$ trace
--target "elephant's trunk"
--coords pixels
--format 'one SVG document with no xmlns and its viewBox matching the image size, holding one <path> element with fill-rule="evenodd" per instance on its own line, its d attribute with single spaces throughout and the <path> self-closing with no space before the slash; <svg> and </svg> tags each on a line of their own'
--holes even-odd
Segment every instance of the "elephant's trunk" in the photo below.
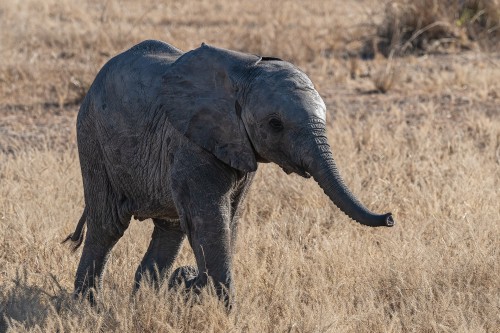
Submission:
<svg viewBox="0 0 500 333">
<path fill-rule="evenodd" d="M 340 176 L 326 137 L 323 130 L 320 135 L 315 134 L 315 147 L 309 150 L 311 158 L 306 163 L 306 170 L 310 173 L 334 204 L 342 210 L 348 216 L 361 224 L 373 227 L 380 226 L 393 226 L 395 223 L 390 213 L 379 215 L 373 213 L 366 208 L 349 190 Z"/>
</svg>

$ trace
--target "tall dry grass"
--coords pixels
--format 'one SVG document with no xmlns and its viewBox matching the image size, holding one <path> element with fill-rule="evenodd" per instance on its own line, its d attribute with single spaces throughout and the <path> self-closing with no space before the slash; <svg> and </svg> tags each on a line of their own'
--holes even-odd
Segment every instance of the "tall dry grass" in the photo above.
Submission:
<svg viewBox="0 0 500 333">
<path fill-rule="evenodd" d="M 215 297 L 204 297 L 200 304 L 185 305 L 178 296 L 163 289 L 157 294 L 145 287 L 136 297 L 131 297 L 133 274 L 146 248 L 151 229 L 151 222 L 134 222 L 114 250 L 106 273 L 102 301 L 98 311 L 69 299 L 78 257 L 58 242 L 72 229 L 83 207 L 78 161 L 74 152 L 30 151 L 4 161 L 0 171 L 2 182 L 0 197 L 2 253 L 0 264 L 2 275 L 0 290 L 2 312 L 10 331 L 90 331 L 221 331 L 378 332 L 423 331 L 494 332 L 499 323 L 499 214 L 498 130 L 500 123 L 470 111 L 460 123 L 451 122 L 434 109 L 424 110 L 425 116 L 416 124 L 405 120 L 409 116 L 396 107 L 380 113 L 360 112 L 353 118 L 340 111 L 329 135 L 342 170 L 353 191 L 375 210 L 392 209 L 399 223 L 394 229 L 370 229 L 356 225 L 331 205 L 314 182 L 286 175 L 275 166 L 261 166 L 242 220 L 235 263 L 237 294 L 237 309 L 227 316 Z M 194 262 L 190 250 L 185 245 L 176 265 Z"/>
<path fill-rule="evenodd" d="M 500 58 L 495 54 L 470 53 L 451 56 L 398 59 L 398 71 L 390 90 L 385 95 L 371 94 L 373 73 L 387 66 L 384 59 L 358 63 L 360 75 L 352 79 L 349 60 L 341 57 L 353 47 L 360 31 L 376 32 L 363 24 L 371 20 L 382 22 L 384 8 L 374 1 L 340 2 L 314 1 L 305 6 L 295 2 L 222 2 L 175 3 L 118 1 L 76 3 L 71 1 L 28 1 L 0 2 L 0 315 L 0 332 L 455 332 L 495 332 L 500 325 L 500 98 Z M 370 229 L 353 223 L 331 204 L 314 181 L 286 175 L 274 165 L 260 165 L 242 218 L 234 265 L 238 304 L 229 315 L 208 289 L 199 302 L 186 303 L 175 293 L 142 288 L 134 298 L 131 293 L 134 272 L 147 246 L 152 229 L 151 221 L 134 221 L 114 250 L 105 274 L 103 294 L 96 309 L 70 299 L 79 253 L 73 254 L 59 242 L 73 229 L 83 209 L 82 188 L 75 142 L 74 123 L 79 100 L 102 64 L 112 55 L 145 38 L 160 38 L 186 50 L 206 41 L 221 46 L 292 59 L 309 73 L 329 108 L 329 138 L 344 178 L 354 193 L 374 211 L 392 210 L 399 224 L 393 229 Z M 185 243 L 175 266 L 194 263 L 190 249 Z"/>
</svg>

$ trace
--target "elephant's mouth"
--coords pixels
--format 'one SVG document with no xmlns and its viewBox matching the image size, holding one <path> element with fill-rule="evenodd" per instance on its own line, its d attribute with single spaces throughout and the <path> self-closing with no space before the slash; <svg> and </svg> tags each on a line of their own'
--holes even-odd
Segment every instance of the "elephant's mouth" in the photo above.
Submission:
<svg viewBox="0 0 500 333">
<path fill-rule="evenodd" d="M 306 179 L 311 177 L 311 175 L 304 169 L 300 167 L 285 166 L 281 166 L 284 172 L 288 174 L 295 173 L 302 177 L 306 178 Z"/>
</svg>

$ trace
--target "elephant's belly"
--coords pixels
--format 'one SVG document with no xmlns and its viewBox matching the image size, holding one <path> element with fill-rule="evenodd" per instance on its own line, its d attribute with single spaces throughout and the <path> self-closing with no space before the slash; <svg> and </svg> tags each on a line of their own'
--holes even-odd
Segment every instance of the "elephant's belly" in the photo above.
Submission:
<svg viewBox="0 0 500 333">
<path fill-rule="evenodd" d="M 128 202 L 125 206 L 129 213 L 139 220 L 151 218 L 174 220 L 179 218 L 174 202 L 171 186 L 172 178 L 171 172 L 172 156 L 179 148 L 179 139 L 172 134 L 173 130 L 167 129 L 163 136 L 157 137 L 155 133 L 151 138 L 143 131 L 138 131 L 142 136 L 134 135 L 122 136 L 112 142 L 108 142 L 108 146 L 113 148 L 104 149 L 108 163 L 108 173 L 114 185 L 113 187 L 125 197 Z M 161 140 L 165 144 L 158 144 Z"/>
<path fill-rule="evenodd" d="M 138 220 L 142 220 L 152 218 L 171 220 L 175 220 L 179 218 L 173 199 L 171 191 L 170 183 L 167 179 L 169 174 L 165 171 L 165 176 L 161 177 L 147 177 L 143 174 L 134 174 L 129 178 L 129 182 L 125 184 L 121 183 L 121 192 L 126 199 L 122 202 L 124 208 Z"/>
<path fill-rule="evenodd" d="M 132 213 L 135 219 L 137 219 L 141 221 L 150 218 L 169 220 L 175 220 L 179 219 L 178 213 L 173 202 L 156 202 L 152 201 L 136 205 L 137 209 L 135 209 Z"/>
</svg>

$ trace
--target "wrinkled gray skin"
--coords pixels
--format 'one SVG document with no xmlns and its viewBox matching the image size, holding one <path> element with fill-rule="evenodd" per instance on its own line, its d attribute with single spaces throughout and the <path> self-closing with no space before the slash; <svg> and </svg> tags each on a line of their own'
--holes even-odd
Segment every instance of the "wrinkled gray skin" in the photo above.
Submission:
<svg viewBox="0 0 500 333">
<path fill-rule="evenodd" d="M 333 202 L 352 219 L 369 226 L 392 226 L 394 222 L 390 214 L 376 215 L 364 207 L 348 190 L 338 173 L 325 133 L 325 104 L 306 75 L 291 64 L 274 58 L 265 58 L 212 47 L 204 44 L 199 48 L 186 53 L 160 41 L 145 41 L 110 60 L 98 74 L 81 107 L 77 121 L 77 133 L 86 207 L 74 233 L 66 238 L 76 243 L 75 248 L 82 242 L 84 223 L 87 227 L 84 247 L 75 280 L 75 295 L 85 294 L 92 302 L 108 255 L 127 228 L 132 216 L 141 220 L 151 217 L 155 223 L 149 247 L 136 273 L 135 282 L 137 288 L 146 272 L 156 282 L 169 270 L 186 235 L 194 252 L 198 269 L 184 267 L 175 271 L 169 286 L 184 283 L 187 288 L 198 290 L 212 280 L 219 296 L 228 303 L 233 287 L 232 264 L 238 219 L 246 193 L 254 177 L 258 162 L 275 162 L 286 172 L 314 178 Z"/>
</svg>

